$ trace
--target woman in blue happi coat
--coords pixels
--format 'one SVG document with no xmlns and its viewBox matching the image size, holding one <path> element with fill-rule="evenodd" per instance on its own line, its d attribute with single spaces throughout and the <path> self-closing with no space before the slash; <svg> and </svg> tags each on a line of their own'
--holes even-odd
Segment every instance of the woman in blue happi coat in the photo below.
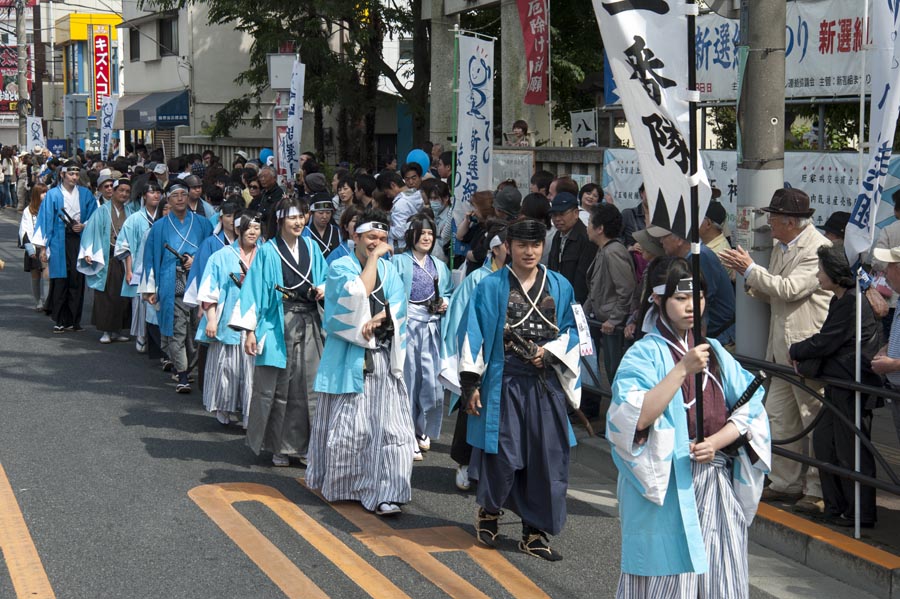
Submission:
<svg viewBox="0 0 900 599">
<path fill-rule="evenodd" d="M 523 524 L 520 551 L 553 562 L 563 558 L 549 546 L 547 535 L 558 535 L 565 523 L 569 457 L 569 448 L 576 441 L 567 417 L 567 402 L 577 408 L 581 397 L 579 343 L 572 306 L 575 300 L 572 286 L 564 277 L 539 265 L 547 228 L 537 221 L 525 218 L 509 225 L 506 236 L 511 262 L 503 269 L 487 276 L 475 289 L 459 328 L 459 379 L 468 415 L 468 443 L 474 447 L 468 475 L 478 481 L 476 530 L 479 541 L 494 548 L 503 507 L 521 516 Z"/>
<path fill-rule="evenodd" d="M 761 387 L 743 405 L 735 406 L 754 379 L 716 340 L 694 341 L 692 330 L 695 315 L 693 310 L 691 270 L 686 260 L 679 258 L 658 258 L 652 263 L 643 302 L 643 338 L 628 349 L 614 379 L 612 403 L 607 414 L 607 436 L 613 446 L 613 458 L 619 470 L 618 493 L 622 540 L 621 573 L 617 597 L 748 598 L 747 528 L 756 511 L 764 477 L 771 463 L 768 420 L 762 402 L 764 391 Z M 695 373 L 703 373 L 703 441 L 697 441 Z"/>
<path fill-rule="evenodd" d="M 184 298 L 185 303 L 192 306 L 199 305 L 197 295 L 206 265 L 211 256 L 222 248 L 233 244 L 238 235 L 235 228 L 234 222 L 243 205 L 234 200 L 229 199 L 221 204 L 218 221 L 214 226 L 213 232 L 200 246 L 194 257 L 193 265 L 188 277 Z"/>
<path fill-rule="evenodd" d="M 431 217 L 419 212 L 409 220 L 405 241 L 407 251 L 394 257 L 393 262 L 401 277 L 409 303 L 407 324 L 408 336 L 404 377 L 411 403 L 411 408 L 418 448 L 414 451 L 414 460 L 422 460 L 422 452 L 430 450 L 431 439 L 437 439 L 440 433 L 443 413 L 443 388 L 439 380 L 441 365 L 441 319 L 447 309 L 451 288 L 450 271 L 444 263 L 431 257 L 436 237 L 436 227 Z"/>
<path fill-rule="evenodd" d="M 316 412 L 316 396 L 313 383 L 322 355 L 323 337 L 317 301 L 323 298 L 327 266 L 320 250 L 313 240 L 301 237 L 309 213 L 306 201 L 292 197 L 282 199 L 270 215 L 276 231 L 270 231 L 269 241 L 260 248 L 253 266 L 248 272 L 229 322 L 230 327 L 246 332 L 245 352 L 256 356 L 246 442 L 255 453 L 271 452 L 273 466 L 289 466 L 291 455 L 305 464 L 310 440 L 310 427 Z"/>
</svg>

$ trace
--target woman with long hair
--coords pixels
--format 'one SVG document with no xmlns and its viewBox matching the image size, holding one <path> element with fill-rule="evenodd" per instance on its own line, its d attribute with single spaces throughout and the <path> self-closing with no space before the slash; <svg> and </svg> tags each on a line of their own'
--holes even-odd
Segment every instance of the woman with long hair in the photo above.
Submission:
<svg viewBox="0 0 900 599">
<path fill-rule="evenodd" d="M 41 312 L 44 308 L 45 298 L 43 289 L 42 280 L 49 278 L 49 272 L 40 260 L 31 239 L 34 235 L 34 230 L 41 203 L 48 190 L 47 186 L 39 184 L 33 188 L 31 200 L 27 208 L 23 211 L 19 231 L 19 245 L 25 249 L 24 271 L 31 273 L 32 291 L 35 302 L 34 310 Z"/>
</svg>

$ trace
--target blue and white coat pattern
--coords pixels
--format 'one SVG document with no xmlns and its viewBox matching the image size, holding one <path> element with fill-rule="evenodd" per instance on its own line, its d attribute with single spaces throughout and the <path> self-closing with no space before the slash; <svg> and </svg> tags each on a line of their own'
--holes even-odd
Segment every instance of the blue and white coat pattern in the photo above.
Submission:
<svg viewBox="0 0 900 599">
<path fill-rule="evenodd" d="M 127 218 L 117 238 L 114 252 L 116 258 L 123 261 L 130 255 L 132 259 L 132 281 L 123 280 L 121 295 L 125 297 L 136 297 L 138 287 L 143 269 L 142 259 L 143 255 L 142 249 L 148 233 L 153 223 L 145 207 L 141 207 L 140 210 Z"/>
<path fill-rule="evenodd" d="M 107 202 L 98 208 L 87 222 L 81 236 L 80 249 L 77 262 L 77 270 L 85 275 L 86 285 L 92 289 L 102 292 L 105 290 L 110 255 L 110 236 L 112 224 L 111 213 L 113 202 Z M 91 259 L 91 265 L 84 260 L 88 255 Z"/>
<path fill-rule="evenodd" d="M 216 319 L 217 327 L 215 339 L 211 339 L 206 335 L 207 317 L 206 311 L 202 310 L 202 317 L 197 330 L 196 339 L 204 343 L 216 341 L 226 345 L 236 345 L 240 343 L 241 335 L 239 331 L 227 326 L 227 322 L 237 303 L 242 289 L 237 286 L 231 277 L 232 273 L 240 279 L 242 272 L 239 251 L 235 245 L 223 247 L 211 255 L 206 264 L 197 294 L 197 304 L 216 304 Z"/>
<path fill-rule="evenodd" d="M 33 245 L 46 248 L 49 264 L 49 278 L 67 278 L 67 272 L 65 254 L 65 225 L 61 217 L 64 206 L 64 199 L 61 187 L 57 186 L 48 191 L 39 211 L 32 240 Z M 79 219 L 81 223 L 86 223 L 97 208 L 97 202 L 89 189 L 76 185 L 75 190 L 78 195 L 80 214 Z"/>
</svg>

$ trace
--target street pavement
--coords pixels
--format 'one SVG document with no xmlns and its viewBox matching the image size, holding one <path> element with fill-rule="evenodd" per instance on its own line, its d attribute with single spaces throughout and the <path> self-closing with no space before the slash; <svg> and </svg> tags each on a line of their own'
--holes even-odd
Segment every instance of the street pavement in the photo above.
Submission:
<svg viewBox="0 0 900 599">
<path fill-rule="evenodd" d="M 25 596 L 73 598 L 340 597 L 508 597 L 613 598 L 619 571 L 620 547 L 613 466 L 595 452 L 575 452 L 571 468 L 567 526 L 552 543 L 566 559 L 551 564 L 517 552 L 521 521 L 507 513 L 500 526 L 503 539 L 497 552 L 476 546 L 473 539 L 474 494 L 456 491 L 449 447 L 452 418 L 445 422 L 444 433 L 413 471 L 413 498 L 400 517 L 384 521 L 348 502 L 331 506 L 302 485 L 303 468 L 271 468 L 267 456 L 253 456 L 237 426 L 223 427 L 203 410 L 200 393 L 177 395 L 169 375 L 127 343 L 100 345 L 98 333 L 89 325 L 90 301 L 85 304 L 83 332 L 53 335 L 49 318 L 31 310 L 29 275 L 22 271 L 12 210 L 0 213 L 0 256 L 7 264 L 0 277 L 0 521 L 5 567 L 0 567 L 0 599 Z M 840 585 L 761 548 L 753 548 L 754 597 L 816 596 L 818 584 Z M 21 512 L 22 528 L 12 527 Z"/>
</svg>

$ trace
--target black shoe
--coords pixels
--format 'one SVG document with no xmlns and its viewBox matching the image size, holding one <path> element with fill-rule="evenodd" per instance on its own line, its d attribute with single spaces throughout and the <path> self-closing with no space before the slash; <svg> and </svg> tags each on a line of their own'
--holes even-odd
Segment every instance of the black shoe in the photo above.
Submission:
<svg viewBox="0 0 900 599">
<path fill-rule="evenodd" d="M 519 550 L 529 555 L 553 562 L 559 561 L 563 559 L 562 555 L 552 549 L 548 543 L 546 534 L 537 529 L 523 524 L 523 531 L 522 540 L 519 544 Z"/>
<path fill-rule="evenodd" d="M 65 332 L 65 327 L 58 325 L 57 325 L 53 327 L 53 333 L 56 334 L 60 334 Z"/>
<path fill-rule="evenodd" d="M 475 526 L 477 539 L 483 544 L 492 548 L 496 547 L 496 538 L 498 535 L 498 526 L 499 520 L 503 513 L 493 514 L 487 513 L 483 508 L 479 508 L 477 513 Z"/>
</svg>

